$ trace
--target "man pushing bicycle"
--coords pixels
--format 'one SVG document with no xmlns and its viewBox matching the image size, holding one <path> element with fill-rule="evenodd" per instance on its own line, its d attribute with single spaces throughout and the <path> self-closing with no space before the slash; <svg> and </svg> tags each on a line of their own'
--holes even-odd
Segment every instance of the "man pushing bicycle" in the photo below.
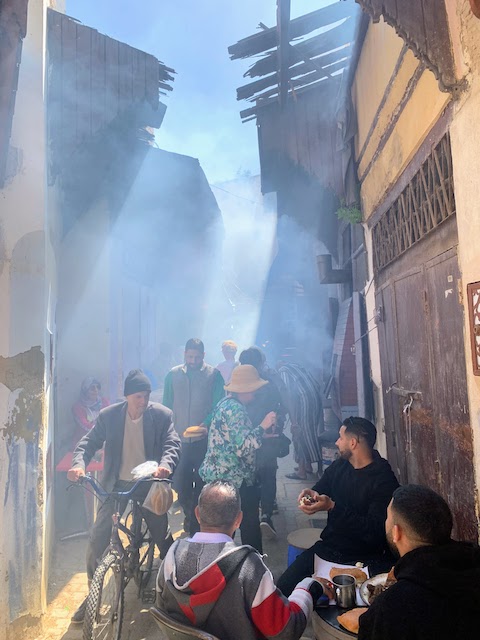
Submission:
<svg viewBox="0 0 480 640">
<path fill-rule="evenodd" d="M 172 474 L 179 459 L 181 444 L 173 425 L 172 412 L 162 404 L 149 402 L 151 386 L 148 378 L 140 369 L 130 371 L 125 380 L 124 389 L 126 400 L 101 410 L 95 425 L 78 443 L 73 454 L 72 468 L 68 471 L 67 478 L 73 482 L 78 482 L 95 453 L 105 445 L 103 478 L 101 484 L 105 492 L 126 491 L 132 484 L 131 470 L 148 460 L 155 460 L 159 464 L 153 476 L 159 478 L 168 478 Z M 112 516 L 115 510 L 115 500 L 109 496 L 99 508 L 96 519 L 91 531 L 87 551 L 87 577 L 90 584 L 98 563 L 109 543 L 112 527 Z M 158 516 L 146 509 L 141 510 L 154 541 L 164 555 L 172 539 L 167 539 L 168 529 L 168 514 Z M 75 623 L 83 623 L 87 599 L 85 599 L 70 620 Z M 136 491 L 134 498 L 140 502 L 144 501 L 150 485 L 146 483 Z"/>
</svg>

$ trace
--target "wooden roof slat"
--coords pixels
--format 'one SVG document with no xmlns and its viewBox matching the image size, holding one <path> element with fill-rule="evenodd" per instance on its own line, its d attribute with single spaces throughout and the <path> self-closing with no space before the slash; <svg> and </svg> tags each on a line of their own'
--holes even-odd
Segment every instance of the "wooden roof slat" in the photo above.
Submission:
<svg viewBox="0 0 480 640">
<path fill-rule="evenodd" d="M 277 31 L 278 41 L 277 58 L 278 68 L 277 66 L 279 89 L 279 96 L 281 105 L 285 104 L 288 94 L 289 87 L 290 45 L 290 22 L 291 0 L 277 0 Z"/>
<path fill-rule="evenodd" d="M 93 102 L 91 88 L 91 30 L 79 24 L 74 24 L 76 31 L 76 54 L 75 58 L 76 76 L 76 92 L 77 96 L 76 113 L 76 144 L 82 144 L 91 134 L 91 107 Z"/>
<path fill-rule="evenodd" d="M 300 87 L 299 89 L 294 91 L 297 96 L 308 90 L 320 88 L 324 88 L 326 92 L 331 91 L 333 96 L 336 94 L 342 76 L 340 73 L 339 75 L 312 83 L 304 87 Z M 273 97 L 263 100 L 258 100 L 256 105 L 240 112 L 242 120 L 249 118 L 256 115 L 258 111 L 278 102 L 277 97 Z M 289 91 L 289 95 L 291 96 L 293 92 Z"/>
<path fill-rule="evenodd" d="M 352 40 L 354 31 L 354 20 L 348 20 L 326 32 L 290 47 L 291 60 L 290 64 L 300 59 L 316 57 L 328 53 Z M 279 57 L 276 50 L 256 62 L 250 68 L 244 75 L 247 77 L 259 77 L 267 75 L 276 71 L 278 67 L 277 58 Z M 292 60 L 294 56 L 292 49 L 298 54 L 297 60 Z"/>
<path fill-rule="evenodd" d="M 165 91 L 173 91 L 173 87 L 170 85 L 163 82 L 159 82 L 159 89 L 161 90 L 160 93 L 161 93 L 166 96 Z"/>
<path fill-rule="evenodd" d="M 325 75 L 329 75 L 343 65 L 348 64 L 350 50 L 349 46 L 316 59 L 311 59 L 307 62 L 303 62 L 290 68 L 289 72 L 290 80 L 314 72 L 318 73 L 321 69 Z M 277 74 L 270 74 L 270 75 L 242 86 L 237 89 L 237 100 L 249 99 L 257 93 L 278 83 L 278 78 Z"/>
<path fill-rule="evenodd" d="M 49 179 L 53 182 L 67 159 L 71 158 L 78 148 L 97 136 L 120 116 L 124 114 L 132 126 L 160 126 L 165 107 L 159 103 L 159 93 L 171 90 L 169 79 L 173 79 L 173 70 L 162 65 L 154 56 L 108 37 L 66 15 L 48 8 L 48 39 L 47 44 L 49 67 L 48 89 L 49 99 L 48 131 L 51 142 L 51 158 Z"/>
<path fill-rule="evenodd" d="M 326 81 L 329 76 L 324 73 L 317 71 L 313 71 L 297 79 L 291 80 L 288 87 L 290 92 L 294 88 L 294 92 L 298 89 L 305 86 L 310 84 L 317 80 L 321 80 Z M 275 85 L 273 88 L 269 89 L 262 93 L 250 99 L 252 101 L 262 100 L 266 98 L 274 95 L 278 95 L 279 91 L 278 85 Z"/>
<path fill-rule="evenodd" d="M 92 65 L 91 72 L 91 91 L 93 99 L 91 103 L 91 123 L 92 131 L 96 131 L 100 129 L 106 124 L 106 68 L 104 63 L 106 56 L 106 43 L 104 38 L 96 31 L 92 31 L 91 36 L 91 61 Z"/>
<path fill-rule="evenodd" d="M 305 35 L 317 29 L 333 23 L 347 17 L 351 14 L 353 1 L 348 1 L 335 3 L 307 14 L 290 21 L 290 40 L 294 39 Z M 276 26 L 243 39 L 228 48 L 228 51 L 232 60 L 245 58 L 270 50 L 277 46 L 277 33 Z"/>
<path fill-rule="evenodd" d="M 110 38 L 106 38 L 105 43 L 105 68 L 106 82 L 105 123 L 110 122 L 116 117 L 119 111 L 119 88 L 120 82 L 119 77 L 120 73 L 119 60 L 119 42 Z"/>
</svg>

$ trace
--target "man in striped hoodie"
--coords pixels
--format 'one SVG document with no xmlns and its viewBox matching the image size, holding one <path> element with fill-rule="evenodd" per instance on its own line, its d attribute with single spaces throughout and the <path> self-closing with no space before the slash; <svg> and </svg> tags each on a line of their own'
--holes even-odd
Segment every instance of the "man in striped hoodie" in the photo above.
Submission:
<svg viewBox="0 0 480 640">
<path fill-rule="evenodd" d="M 157 581 L 157 606 L 176 620 L 207 631 L 224 640 L 257 640 L 261 638 L 273 638 L 280 640 L 296 640 L 301 637 L 312 612 L 314 604 L 322 595 L 333 597 L 330 583 L 321 579 L 304 578 L 296 587 L 288 599 L 275 587 L 272 575 L 257 551 L 248 545 L 239 546 L 233 542 L 233 535 L 242 520 L 239 492 L 231 483 L 216 481 L 205 486 L 201 492 L 195 513 L 200 524 L 201 531 L 191 538 L 179 539 L 172 545 L 159 570 Z"/>
</svg>

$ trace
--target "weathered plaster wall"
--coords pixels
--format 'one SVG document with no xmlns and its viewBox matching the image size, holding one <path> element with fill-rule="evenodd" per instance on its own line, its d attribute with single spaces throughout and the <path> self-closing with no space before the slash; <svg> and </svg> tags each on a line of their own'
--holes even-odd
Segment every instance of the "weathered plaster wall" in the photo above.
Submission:
<svg viewBox="0 0 480 640">
<path fill-rule="evenodd" d="M 449 95 L 441 91 L 433 74 L 422 67 L 411 51 L 403 48 L 403 41 L 391 27 L 381 21 L 369 26 L 352 87 L 352 94 L 358 118 L 358 134 L 356 140 L 356 149 L 359 176 L 361 181 L 361 195 L 364 220 L 368 219 L 411 160 L 423 141 L 442 113 L 449 101 Z"/>
<path fill-rule="evenodd" d="M 49 340 L 46 335 L 46 318 L 50 314 L 55 286 L 52 246 L 45 234 L 46 190 L 45 162 L 44 89 L 45 12 L 47 3 L 43 0 L 29 0 L 27 32 L 23 47 L 9 155 L 9 179 L 0 194 L 0 343 L 0 519 L 2 523 L 0 541 L 0 638 L 24 637 L 23 625 L 40 615 L 46 599 L 46 583 L 49 548 L 45 541 L 44 531 L 51 525 L 51 506 L 47 494 L 47 458 L 45 446 L 51 437 L 45 427 L 50 419 L 46 390 L 49 384 L 46 374 L 46 353 L 49 361 Z"/>
<path fill-rule="evenodd" d="M 370 23 L 362 49 L 352 87 L 352 98 L 357 113 L 358 131 L 355 142 L 356 158 L 361 185 L 362 209 L 365 221 L 370 217 L 402 172 L 443 110 L 448 97 L 440 91 L 433 75 L 428 71 L 423 71 L 418 61 L 391 27 L 382 21 L 376 24 Z M 371 371 L 376 409 L 379 451 L 386 454 L 382 386 L 378 333 L 372 321 L 369 337 Z M 365 224 L 365 240 L 371 277 L 365 289 L 367 317 L 370 321 L 375 315 L 375 283 L 373 277 L 373 257 L 371 231 Z"/>
<path fill-rule="evenodd" d="M 461 24 L 461 40 L 465 64 L 468 69 L 467 78 L 470 87 L 456 104 L 450 131 L 452 150 L 459 245 L 459 260 L 462 277 L 462 287 L 465 296 L 467 283 L 480 281 L 480 269 L 478 241 L 480 237 L 480 160 L 480 21 L 472 14 L 468 0 L 456 3 L 457 13 L 451 17 Z M 470 332 L 468 308 L 465 297 L 465 342 L 470 413 L 473 428 L 477 485 L 480 478 L 480 377 L 473 376 L 470 346 Z"/>
<path fill-rule="evenodd" d="M 448 94 L 441 92 L 432 74 L 426 70 L 420 75 L 419 63 L 410 52 L 403 53 L 400 45 L 401 41 L 388 26 L 381 22 L 370 25 L 360 59 L 352 92 L 354 103 L 358 111 L 359 131 L 356 143 L 357 159 L 362 180 L 361 189 L 362 204 L 365 220 L 370 217 L 408 164 L 443 112 L 449 100 Z M 478 152 L 480 142 L 480 21 L 473 16 L 468 0 L 446 0 L 451 28 L 457 73 L 459 78 L 466 74 L 467 88 L 454 104 L 450 130 L 455 187 L 456 213 L 459 240 L 458 251 L 464 295 L 467 283 L 480 281 L 477 240 L 480 236 L 480 157 Z M 480 378 L 473 376 L 471 362 L 468 310 L 465 304 L 465 343 L 470 411 L 474 436 L 476 477 L 480 479 Z M 381 377 L 377 331 L 369 333 L 373 384 L 381 386 Z M 373 280 L 366 286 L 367 314 L 370 319 L 375 310 L 375 287 Z M 383 421 L 382 394 L 377 394 L 376 401 L 379 420 Z M 370 267 L 372 267 L 371 234 L 365 224 Z M 410 90 L 410 95 L 403 111 L 399 115 L 398 106 Z M 416 72 L 419 76 L 414 88 L 411 81 Z M 393 68 L 396 72 L 390 78 L 388 72 Z M 384 136 L 390 126 L 389 136 Z M 371 96 L 372 104 L 367 104 Z"/>
<path fill-rule="evenodd" d="M 380 23 L 370 26 L 366 34 L 352 89 L 353 98 L 356 108 L 358 127 L 358 134 L 355 141 L 357 157 L 367 141 L 371 125 L 384 97 L 385 91 L 395 70 L 404 45 L 402 39 L 398 37 L 394 30 L 382 21 Z M 364 90 L 362 83 L 368 77 L 368 90 Z M 376 70 L 373 74 L 372 69 Z"/>
</svg>

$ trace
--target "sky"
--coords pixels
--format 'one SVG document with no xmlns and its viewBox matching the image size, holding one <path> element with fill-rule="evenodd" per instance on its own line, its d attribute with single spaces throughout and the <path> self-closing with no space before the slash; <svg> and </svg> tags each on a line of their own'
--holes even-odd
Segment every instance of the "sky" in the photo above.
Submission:
<svg viewBox="0 0 480 640">
<path fill-rule="evenodd" d="M 242 124 L 239 113 L 249 104 L 236 101 L 236 88 L 247 82 L 242 75 L 253 62 L 248 60 L 230 61 L 226 47 L 256 32 L 259 21 L 271 27 L 276 24 L 276 0 L 244 0 L 237 2 L 230 0 L 66 0 L 66 13 L 100 32 L 152 54 L 177 72 L 173 93 L 163 100 L 168 106 L 164 122 L 157 136 L 157 144 L 164 149 L 198 158 L 211 184 L 235 178 L 239 174 L 249 172 L 254 175 L 259 173 L 257 135 L 255 121 Z M 331 3 L 332 0 L 292 0 L 291 14 L 293 18 Z"/>
</svg>

